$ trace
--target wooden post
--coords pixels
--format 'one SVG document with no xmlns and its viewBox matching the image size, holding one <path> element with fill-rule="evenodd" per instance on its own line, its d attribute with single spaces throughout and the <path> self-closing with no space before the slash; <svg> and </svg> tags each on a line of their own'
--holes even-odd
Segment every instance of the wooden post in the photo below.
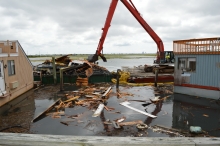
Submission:
<svg viewBox="0 0 220 146">
<path fill-rule="evenodd" d="M 119 86 L 119 72 L 120 70 L 118 68 L 117 73 L 117 77 L 116 88 L 118 92 Z"/>
<path fill-rule="evenodd" d="M 155 72 L 155 83 L 154 84 L 156 88 L 157 86 L 158 74 L 158 69 L 156 67 Z"/>
<path fill-rule="evenodd" d="M 63 91 L 63 70 L 64 69 L 60 68 L 60 91 Z"/>
<path fill-rule="evenodd" d="M 10 57 L 10 51 L 11 53 L 10 48 L 10 43 L 8 39 L 7 41 L 7 45 L 8 53 L 8 57 Z"/>
<path fill-rule="evenodd" d="M 42 85 L 42 69 L 40 72 L 40 81 Z"/>
<path fill-rule="evenodd" d="M 52 57 L 53 69 L 53 74 L 54 84 L 58 83 L 57 82 L 57 78 L 56 77 L 57 73 L 56 75 L 56 70 L 55 57 Z"/>
</svg>

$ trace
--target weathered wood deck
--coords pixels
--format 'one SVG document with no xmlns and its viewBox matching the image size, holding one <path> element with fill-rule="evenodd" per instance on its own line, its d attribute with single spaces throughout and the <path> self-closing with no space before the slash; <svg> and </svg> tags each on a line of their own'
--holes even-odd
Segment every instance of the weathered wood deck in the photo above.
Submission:
<svg viewBox="0 0 220 146">
<path fill-rule="evenodd" d="M 159 145 L 168 146 L 173 146 L 177 145 L 180 146 L 198 146 L 202 145 L 203 146 L 208 145 L 219 146 L 220 144 L 220 138 L 166 138 L 155 137 L 153 138 L 143 137 L 110 137 L 88 136 L 80 136 L 58 135 L 48 135 L 26 134 L 22 134 L 4 133 L 0 133 L 0 145 L 21 146 L 46 146 L 50 145 L 57 146 L 108 146 L 112 145 L 117 146 L 126 146 L 130 145 L 135 146 L 161 146 Z"/>
</svg>

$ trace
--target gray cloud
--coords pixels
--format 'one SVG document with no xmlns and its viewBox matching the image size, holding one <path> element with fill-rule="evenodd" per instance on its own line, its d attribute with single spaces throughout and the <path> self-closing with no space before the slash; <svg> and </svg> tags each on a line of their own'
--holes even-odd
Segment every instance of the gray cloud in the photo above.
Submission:
<svg viewBox="0 0 220 146">
<path fill-rule="evenodd" d="M 130 46 L 131 44 L 127 42 L 123 42 L 125 43 L 115 44 L 113 45 L 116 46 L 123 47 L 126 46 Z"/>
<path fill-rule="evenodd" d="M 0 14 L 1 20 L 0 27 L 1 31 L 0 36 L 0 40 L 19 40 L 24 49 L 30 54 L 42 52 L 46 53 L 51 51 L 54 53 L 62 51 L 65 53 L 72 53 L 73 49 L 68 48 L 74 48 L 75 53 L 94 52 L 98 44 L 102 31 L 101 29 L 104 25 L 111 0 L 61 0 L 25 0 L 21 1 L 13 0 L 2 0 L 0 3 Z M 179 1 L 174 0 L 164 1 L 160 0 L 156 1 L 152 0 L 135 0 L 134 3 L 141 14 L 146 21 L 164 42 L 165 48 L 172 48 L 172 44 L 173 40 L 205 37 L 214 37 L 219 36 L 220 28 L 218 23 L 220 20 L 220 0 L 214 0 L 210 1 L 206 0 L 195 1 L 197 0 L 186 0 L 180 3 Z M 119 47 L 123 46 L 127 47 L 126 51 L 130 52 L 135 51 L 141 52 L 150 46 L 148 51 L 152 52 L 156 51 L 154 42 L 152 39 L 120 1 L 119 1 L 104 45 L 106 53 L 107 52 L 113 53 L 119 50 L 123 52 Z M 137 48 L 134 50 L 131 48 Z"/>
</svg>

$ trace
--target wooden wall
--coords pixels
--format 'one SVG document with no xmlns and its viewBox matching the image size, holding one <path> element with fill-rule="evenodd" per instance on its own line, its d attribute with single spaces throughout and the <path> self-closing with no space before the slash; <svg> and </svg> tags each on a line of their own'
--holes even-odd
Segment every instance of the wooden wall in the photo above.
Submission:
<svg viewBox="0 0 220 146">
<path fill-rule="evenodd" d="M 17 53 L 16 47 L 16 43 L 14 40 L 13 42 L 9 41 L 10 42 L 4 41 L 6 42 L 0 42 L 0 48 L 2 48 L 2 53 Z M 7 44 L 11 43 L 10 44 L 10 45 Z M 12 45 L 12 49 L 11 47 Z"/>
<path fill-rule="evenodd" d="M 20 45 L 18 45 L 18 56 L 0 57 L 0 61 L 4 62 L 3 63 L 3 66 L 6 65 L 8 60 L 14 60 L 15 64 L 15 75 L 8 76 L 8 67 L 4 68 L 4 74 L 6 86 L 6 91 L 7 93 L 3 96 L 5 97 L 0 97 L 0 106 L 1 106 L 13 99 L 27 91 L 33 88 L 33 69 L 32 65 L 24 53 Z M 12 89 L 9 87 L 9 83 L 14 81 L 18 81 L 18 87 L 14 89 Z M 15 45 L 14 50 L 16 49 L 16 42 L 15 42 L 11 44 Z M 16 52 L 12 52 L 10 53 L 14 53 Z M 18 41 L 17 43 L 19 44 Z M 1 49 L 1 45 L 0 47 Z"/>
</svg>

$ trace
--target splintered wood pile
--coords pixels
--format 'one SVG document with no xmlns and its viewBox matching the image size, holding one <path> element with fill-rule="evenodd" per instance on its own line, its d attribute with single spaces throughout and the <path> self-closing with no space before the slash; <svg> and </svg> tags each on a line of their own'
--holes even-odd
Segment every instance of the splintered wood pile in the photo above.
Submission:
<svg viewBox="0 0 220 146">
<path fill-rule="evenodd" d="M 98 74 L 106 74 L 110 75 L 112 73 L 110 72 L 105 68 L 100 66 L 99 66 L 96 64 L 95 64 L 84 60 L 80 62 L 83 64 L 72 63 L 74 64 L 70 66 L 72 67 L 73 66 L 75 67 L 69 70 L 65 71 L 65 74 L 73 75 L 77 75 L 79 77 L 86 76 L 88 79 L 91 75 Z"/>
<path fill-rule="evenodd" d="M 78 77 L 76 81 L 76 85 L 79 86 L 88 86 L 88 78 L 84 78 Z"/>
</svg>

